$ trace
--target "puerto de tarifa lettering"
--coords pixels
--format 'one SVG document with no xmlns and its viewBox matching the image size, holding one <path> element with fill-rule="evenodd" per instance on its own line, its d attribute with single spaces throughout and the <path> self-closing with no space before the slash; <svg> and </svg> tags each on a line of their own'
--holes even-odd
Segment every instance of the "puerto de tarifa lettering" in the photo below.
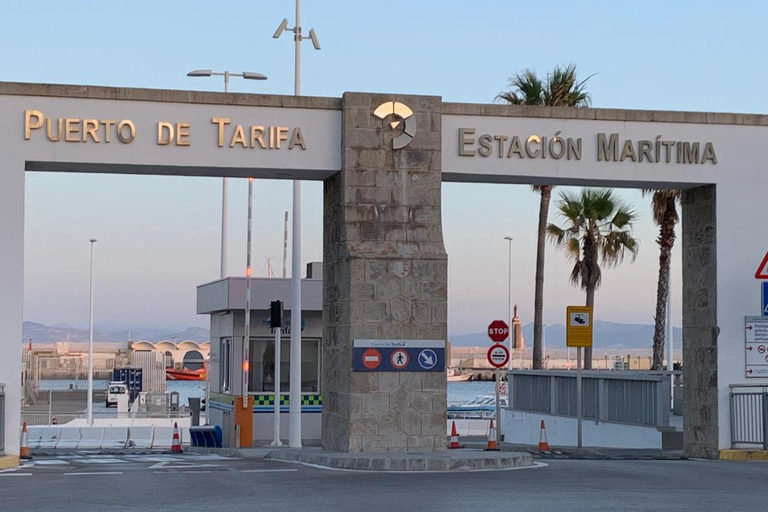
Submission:
<svg viewBox="0 0 768 512">
<path fill-rule="evenodd" d="M 40 110 L 24 110 L 24 140 L 31 140 L 38 137 L 54 142 L 95 143 L 116 143 L 129 144 L 142 134 L 131 119 L 60 118 L 46 117 Z M 210 137 L 218 147 L 261 149 L 307 149 L 305 138 L 300 127 L 249 125 L 235 124 L 230 118 L 214 117 L 205 129 L 204 137 Z M 157 145 L 186 147 L 192 145 L 193 139 L 191 122 L 182 122 L 158 121 L 149 131 L 156 141 Z"/>
<path fill-rule="evenodd" d="M 582 160 L 583 152 L 583 141 L 581 137 L 576 138 L 563 136 L 559 131 L 551 136 L 531 135 L 526 137 L 491 134 L 476 134 L 476 128 L 458 128 L 458 150 L 460 156 L 473 157 L 478 156 L 487 157 L 531 159 Z M 659 135 L 652 139 L 622 139 L 618 133 L 597 133 L 596 138 L 596 150 L 595 157 L 598 162 L 621 162 L 628 161 L 642 163 L 717 164 L 717 158 L 714 146 L 711 142 L 668 140 Z"/>
</svg>

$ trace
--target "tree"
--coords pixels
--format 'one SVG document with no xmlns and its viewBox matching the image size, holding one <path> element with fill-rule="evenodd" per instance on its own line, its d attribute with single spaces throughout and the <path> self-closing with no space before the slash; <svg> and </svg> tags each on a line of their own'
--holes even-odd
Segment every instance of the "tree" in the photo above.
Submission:
<svg viewBox="0 0 768 512">
<path fill-rule="evenodd" d="M 575 64 L 569 64 L 563 67 L 557 66 L 542 81 L 530 68 L 514 74 L 509 80 L 509 90 L 498 94 L 495 100 L 516 105 L 583 107 L 590 106 L 590 95 L 585 90 L 585 84 L 591 77 L 579 82 L 577 78 L 577 72 Z M 533 369 L 542 369 L 543 307 L 545 255 L 545 242 L 549 207 L 553 185 L 532 185 L 533 191 L 540 194 L 540 200 L 535 281 L 533 359 Z"/>
<path fill-rule="evenodd" d="M 557 247 L 561 248 L 574 263 L 570 278 L 572 283 L 580 285 L 586 292 L 586 305 L 594 308 L 595 291 L 600 286 L 602 279 L 602 267 L 614 267 L 622 263 L 626 256 L 630 254 L 634 262 L 638 249 L 638 243 L 632 236 L 632 226 L 637 217 L 633 208 L 616 196 L 611 189 L 582 189 L 580 193 L 561 192 L 558 206 L 559 214 L 568 223 L 563 228 L 550 223 L 547 228 L 548 235 Z M 584 369 L 592 369 L 592 348 L 587 348 L 584 355 Z"/>
<path fill-rule="evenodd" d="M 661 190 L 643 189 L 643 195 L 651 195 L 652 212 L 654 222 L 659 228 L 659 235 L 656 241 L 660 249 L 659 262 L 659 271 L 656 302 L 652 370 L 664 370 L 664 365 L 666 310 L 669 295 L 671 252 L 676 239 L 675 227 L 679 219 L 677 208 L 680 201 L 680 191 L 671 189 Z M 672 353 L 667 356 L 672 358 Z"/>
</svg>

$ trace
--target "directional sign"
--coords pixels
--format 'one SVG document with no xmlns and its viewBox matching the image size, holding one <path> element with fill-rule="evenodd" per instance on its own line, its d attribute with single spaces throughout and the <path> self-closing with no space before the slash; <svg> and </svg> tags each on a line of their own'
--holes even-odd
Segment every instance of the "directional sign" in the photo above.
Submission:
<svg viewBox="0 0 768 512">
<path fill-rule="evenodd" d="M 505 341 L 509 335 L 509 328 L 507 324 L 502 320 L 494 320 L 489 324 L 488 329 L 488 336 L 496 343 L 501 343 Z"/>
<path fill-rule="evenodd" d="M 488 349 L 487 357 L 489 362 L 492 366 L 496 368 L 500 368 L 508 364 L 509 358 L 509 350 L 503 345 L 499 344 L 495 344 Z"/>
<path fill-rule="evenodd" d="M 768 281 L 761 281 L 761 313 L 763 317 L 768 317 Z"/>
<path fill-rule="evenodd" d="M 431 349 L 424 349 L 419 353 L 418 360 L 419 365 L 426 370 L 430 370 L 436 366 L 438 358 L 436 352 Z"/>
<path fill-rule="evenodd" d="M 745 319 L 745 329 L 746 377 L 768 377 L 768 357 L 765 352 L 768 352 L 768 318 L 764 317 L 748 316 Z"/>
<path fill-rule="evenodd" d="M 569 347 L 582 347 L 587 348 L 592 347 L 593 341 L 593 333 L 592 308 L 584 306 L 567 306 L 567 312 L 566 335 L 566 345 Z"/>
<path fill-rule="evenodd" d="M 754 276 L 756 279 L 760 279 L 764 280 L 768 279 L 768 251 L 763 258 L 759 266 L 756 271 Z"/>
<path fill-rule="evenodd" d="M 446 345 L 444 340 L 391 340 L 369 339 L 355 339 L 353 347 L 353 371 L 378 372 L 408 371 L 413 372 L 444 372 L 446 367 Z"/>
</svg>

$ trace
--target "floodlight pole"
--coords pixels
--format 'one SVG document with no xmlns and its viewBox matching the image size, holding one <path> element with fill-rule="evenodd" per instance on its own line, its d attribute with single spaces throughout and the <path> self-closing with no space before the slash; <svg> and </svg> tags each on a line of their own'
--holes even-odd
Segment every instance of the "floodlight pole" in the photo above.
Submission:
<svg viewBox="0 0 768 512">
<path fill-rule="evenodd" d="M 293 183 L 292 256 L 291 297 L 290 359 L 289 424 L 289 447 L 298 448 L 302 447 L 301 428 L 301 330 L 302 326 L 301 275 L 301 182 L 295 179 Z M 300 45 L 303 39 L 311 39 L 316 50 L 320 48 L 313 30 L 311 30 L 308 37 L 302 36 L 300 16 L 300 0 L 295 1 L 295 26 L 291 29 L 294 34 L 295 56 L 294 96 L 301 96 L 300 79 L 301 75 L 300 71 L 301 55 Z M 287 27 L 287 20 L 283 20 L 273 37 L 278 38 Z"/>
<path fill-rule="evenodd" d="M 95 239 L 90 239 L 90 288 L 89 311 L 89 349 L 88 368 L 87 391 L 87 420 L 88 426 L 93 426 L 93 371 L 94 367 L 93 360 L 93 322 L 94 300 L 94 275 L 93 271 L 94 267 L 94 243 L 98 241 Z"/>
</svg>

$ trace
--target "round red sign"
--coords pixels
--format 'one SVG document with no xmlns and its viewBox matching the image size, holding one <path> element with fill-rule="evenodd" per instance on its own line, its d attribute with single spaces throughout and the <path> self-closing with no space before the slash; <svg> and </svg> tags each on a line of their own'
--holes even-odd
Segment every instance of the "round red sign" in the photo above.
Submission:
<svg viewBox="0 0 768 512">
<path fill-rule="evenodd" d="M 369 369 L 373 369 L 377 368 L 380 364 L 382 360 L 381 355 L 377 349 L 369 348 L 363 352 L 362 357 L 362 361 L 364 366 Z"/>
<path fill-rule="evenodd" d="M 488 336 L 496 343 L 501 343 L 505 341 L 509 335 L 509 328 L 507 324 L 502 320 L 495 320 L 489 324 L 488 329 Z"/>
<path fill-rule="evenodd" d="M 488 351 L 487 356 L 489 362 L 492 366 L 496 368 L 500 368 L 508 364 L 509 358 L 509 350 L 503 345 L 497 344 L 490 347 Z"/>
</svg>

